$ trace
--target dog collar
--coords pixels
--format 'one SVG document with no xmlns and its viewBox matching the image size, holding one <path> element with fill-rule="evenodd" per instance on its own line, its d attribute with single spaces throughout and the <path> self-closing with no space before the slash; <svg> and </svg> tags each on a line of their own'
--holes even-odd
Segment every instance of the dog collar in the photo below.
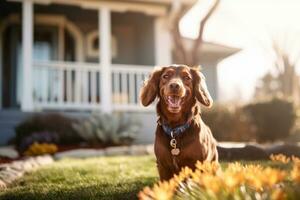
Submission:
<svg viewBox="0 0 300 200">
<path fill-rule="evenodd" d="M 173 128 L 170 127 L 166 124 L 162 124 L 162 127 L 164 131 L 169 137 L 173 138 L 178 136 L 184 132 L 190 127 L 191 123 L 191 122 L 189 119 L 186 123 L 180 126 Z"/>
</svg>

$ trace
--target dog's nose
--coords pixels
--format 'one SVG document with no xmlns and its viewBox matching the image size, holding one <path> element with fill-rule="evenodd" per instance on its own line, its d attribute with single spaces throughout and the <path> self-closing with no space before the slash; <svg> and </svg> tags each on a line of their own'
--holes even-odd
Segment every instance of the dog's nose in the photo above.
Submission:
<svg viewBox="0 0 300 200">
<path fill-rule="evenodd" d="M 169 87 L 170 87 L 170 89 L 174 90 L 178 90 L 180 86 L 179 85 L 178 83 L 171 83 Z"/>
</svg>

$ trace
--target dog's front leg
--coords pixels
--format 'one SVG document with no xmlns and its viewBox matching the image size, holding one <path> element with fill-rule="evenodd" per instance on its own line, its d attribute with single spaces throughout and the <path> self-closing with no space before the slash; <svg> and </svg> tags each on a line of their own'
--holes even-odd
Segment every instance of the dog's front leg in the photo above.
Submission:
<svg viewBox="0 0 300 200">
<path fill-rule="evenodd" d="M 160 180 L 163 181 L 167 181 L 171 179 L 174 176 L 174 172 L 170 169 L 171 168 L 165 167 L 158 162 L 157 161 L 157 166 L 159 174 Z"/>
</svg>

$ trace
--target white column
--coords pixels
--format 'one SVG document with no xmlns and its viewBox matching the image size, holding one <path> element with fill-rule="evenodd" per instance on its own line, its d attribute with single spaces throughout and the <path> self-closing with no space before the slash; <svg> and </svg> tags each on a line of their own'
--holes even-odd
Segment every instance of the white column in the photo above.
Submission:
<svg viewBox="0 0 300 200">
<path fill-rule="evenodd" d="M 167 22 L 165 18 L 161 17 L 157 17 L 155 20 L 155 64 L 160 66 L 163 65 L 167 65 L 172 64 L 172 52 L 171 37 L 168 28 Z"/>
<path fill-rule="evenodd" d="M 100 100 L 101 98 L 102 111 L 105 112 L 110 113 L 112 110 L 112 96 L 111 75 L 111 15 L 110 11 L 108 7 L 101 7 L 99 10 L 99 27 L 98 25 L 100 38 L 99 41 L 99 62 L 101 66 L 101 94 Z"/>
<path fill-rule="evenodd" d="M 33 40 L 33 4 L 32 0 L 24 0 L 23 2 L 22 31 L 22 40 L 23 62 L 23 93 L 21 107 L 22 111 L 32 111 L 33 109 L 33 85 L 32 66 L 33 62 L 32 62 Z"/>
<path fill-rule="evenodd" d="M 65 57 L 64 53 L 65 45 L 65 33 L 64 26 L 60 24 L 59 26 L 58 35 L 58 42 L 59 40 L 58 49 L 58 60 L 60 61 L 64 61 L 64 57 Z"/>
<path fill-rule="evenodd" d="M 2 97 L 3 99 L 2 92 L 2 80 L 3 82 L 2 73 L 3 70 L 2 65 L 3 67 L 2 63 L 3 61 L 2 57 L 3 51 L 2 32 L 3 32 L 0 26 L 0 110 L 2 107 Z"/>
</svg>

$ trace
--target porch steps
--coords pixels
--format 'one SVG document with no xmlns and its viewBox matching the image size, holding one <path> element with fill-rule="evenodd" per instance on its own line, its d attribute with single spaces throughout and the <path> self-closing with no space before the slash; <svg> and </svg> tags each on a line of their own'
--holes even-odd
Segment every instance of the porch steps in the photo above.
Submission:
<svg viewBox="0 0 300 200">
<path fill-rule="evenodd" d="M 9 140 L 13 137 L 15 136 L 15 126 L 25 119 L 25 117 L 29 115 L 28 113 L 24 113 L 18 110 L 0 110 L 0 145 L 6 145 Z"/>
</svg>

